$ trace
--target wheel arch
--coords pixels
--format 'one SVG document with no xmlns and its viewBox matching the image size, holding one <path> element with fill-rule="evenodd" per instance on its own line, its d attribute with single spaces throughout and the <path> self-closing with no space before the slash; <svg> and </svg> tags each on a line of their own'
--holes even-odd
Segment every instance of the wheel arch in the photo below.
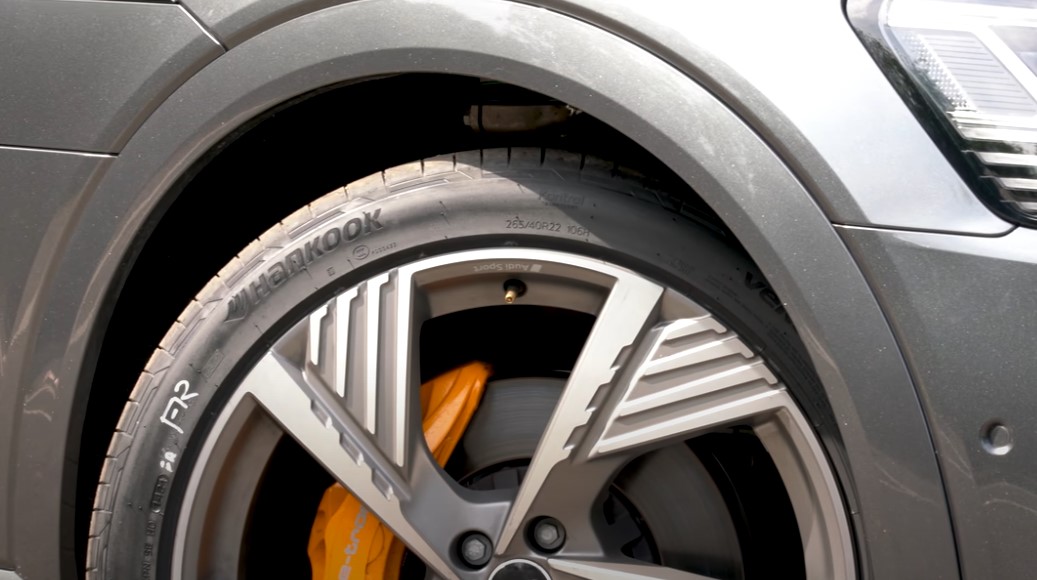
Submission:
<svg viewBox="0 0 1037 580">
<path fill-rule="evenodd" d="M 690 185 L 718 214 L 765 273 L 772 288 L 788 308 L 826 388 L 857 485 L 853 493 L 869 510 L 854 522 L 873 554 L 861 558 L 877 577 L 908 569 L 932 571 L 954 557 L 947 517 L 942 487 L 917 398 L 885 319 L 854 262 L 814 200 L 773 151 L 742 120 L 704 88 L 651 53 L 598 28 L 557 13 L 501 1 L 456 10 L 445 4 L 409 6 L 406 12 L 391 2 L 344 4 L 292 20 L 243 42 L 190 79 L 152 114 L 109 167 L 86 203 L 57 271 L 83 272 L 69 264 L 98 264 L 89 276 L 54 280 L 72 286 L 81 300 L 68 336 L 60 379 L 75 386 L 74 396 L 62 401 L 49 428 L 24 423 L 15 443 L 16 465 L 40 468 L 18 471 L 13 480 L 13 525 L 24 532 L 14 539 L 14 559 L 26 577 L 57 577 L 57 560 L 28 543 L 54 529 L 66 530 L 59 544 L 70 551 L 73 507 L 61 505 L 76 477 L 60 453 L 49 459 L 33 455 L 42 441 L 65 450 L 74 449 L 89 397 L 94 370 L 109 315 L 137 252 L 181 187 L 205 159 L 264 112 L 328 85 L 404 72 L 446 72 L 494 79 L 534 90 L 579 107 L 640 144 Z M 60 484 L 39 489 L 39 472 L 62 473 Z M 891 491 L 885 483 L 892 478 L 914 494 Z M 62 311 L 51 299 L 42 313 Z M 886 536 L 883 527 L 906 532 Z M 905 538 L 919 542 L 904 549 Z"/>
</svg>

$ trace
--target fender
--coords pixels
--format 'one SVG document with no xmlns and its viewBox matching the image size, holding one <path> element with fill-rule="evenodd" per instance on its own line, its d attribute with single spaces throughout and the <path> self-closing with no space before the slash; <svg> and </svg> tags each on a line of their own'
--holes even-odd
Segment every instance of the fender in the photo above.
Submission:
<svg viewBox="0 0 1037 580">
<path fill-rule="evenodd" d="M 27 415 L 17 424 L 12 463 L 18 467 L 9 497 L 12 560 L 24 578 L 53 578 L 74 573 L 68 560 L 61 564 L 55 547 L 71 552 L 71 533 L 44 547 L 35 542 L 57 529 L 71 530 L 72 508 L 61 503 L 75 477 L 73 457 L 109 304 L 149 227 L 175 195 L 174 184 L 213 147 L 261 113 L 281 103 L 330 84 L 400 72 L 444 72 L 491 78 L 535 90 L 572 104 L 625 133 L 672 168 L 714 208 L 762 268 L 774 291 L 785 303 L 821 377 L 838 423 L 854 488 L 846 490 L 856 532 L 870 552 L 859 555 L 864 577 L 956 577 L 954 542 L 941 480 L 918 399 L 886 320 L 859 269 L 808 190 L 757 133 L 709 91 L 663 59 L 607 31 L 558 12 L 502 0 L 480 2 L 377 0 L 335 6 L 296 18 L 244 40 L 185 83 L 148 118 L 99 179 L 68 238 L 67 251 L 52 265 L 54 291 L 42 293 L 36 344 L 60 344 L 60 359 L 29 347 L 23 377 L 41 377 L 50 371 L 62 385 L 75 385 L 74 396 L 56 397 L 48 406 L 49 420 Z M 30 396 L 32 380 L 23 380 L 14 406 L 0 411 L 0 422 L 8 421 Z M 81 264 L 100 265 L 85 273 Z M 60 472 L 57 482 L 43 476 Z"/>
<path fill-rule="evenodd" d="M 832 221 L 844 225 L 859 225 L 991 236 L 1006 234 L 1013 227 L 988 211 L 946 161 L 875 64 L 846 21 L 842 3 L 831 0 L 807 0 L 791 3 L 731 0 L 703 9 L 688 3 L 657 1 L 631 3 L 612 0 L 533 0 L 528 2 L 584 21 L 649 50 L 717 95 L 781 156 Z M 230 47 L 301 15 L 351 0 L 186 0 L 182 1 Z M 869 163 L 861 164 L 860 142 L 884 144 L 866 151 Z M 902 175 L 925 174 L 925 180 L 903 180 Z M 859 136 L 830 128 L 854 127 Z M 454 5 L 466 12 L 470 3 L 458 1 Z"/>
</svg>

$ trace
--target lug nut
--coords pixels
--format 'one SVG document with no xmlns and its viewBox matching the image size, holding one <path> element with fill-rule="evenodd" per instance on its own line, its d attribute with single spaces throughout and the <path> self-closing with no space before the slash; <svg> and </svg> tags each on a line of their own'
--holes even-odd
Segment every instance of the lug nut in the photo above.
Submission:
<svg viewBox="0 0 1037 580">
<path fill-rule="evenodd" d="M 481 567 L 487 564 L 491 557 L 492 549 L 492 545 L 488 537 L 483 534 L 477 532 L 473 532 L 464 537 L 460 544 L 460 551 L 462 560 L 468 565 L 475 568 Z"/>
<path fill-rule="evenodd" d="M 505 295 L 504 299 L 507 304 L 511 304 L 515 302 L 515 300 L 525 294 L 527 287 L 521 280 L 513 279 L 509 279 L 504 284 Z"/>
<path fill-rule="evenodd" d="M 534 524 L 532 532 L 532 539 L 535 547 L 544 552 L 553 552 L 559 549 L 563 544 L 565 540 L 565 531 L 563 526 L 558 520 L 548 517 L 538 519 Z"/>
</svg>

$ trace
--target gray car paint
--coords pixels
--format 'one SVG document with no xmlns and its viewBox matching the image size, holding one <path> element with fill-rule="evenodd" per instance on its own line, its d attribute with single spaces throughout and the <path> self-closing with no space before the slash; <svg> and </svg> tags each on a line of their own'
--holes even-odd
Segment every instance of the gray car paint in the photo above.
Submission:
<svg viewBox="0 0 1037 580">
<path fill-rule="evenodd" d="M 6 0 L 0 3 L 0 111 L 0 144 L 94 152 L 117 152 L 147 115 L 179 85 L 222 51 L 219 46 L 178 6 L 99 2 L 85 2 L 46 0 Z"/>
<path fill-rule="evenodd" d="M 46 328 L 15 351 L 0 340 L 7 366 L 21 371 L 0 377 L 0 397 L 21 386 L 16 403 L 0 413 L 17 411 L 49 370 L 66 386 L 84 381 L 86 334 L 100 301 L 145 216 L 189 163 L 234 127 L 272 104 L 324 83 L 409 65 L 431 70 L 495 76 L 574 102 L 634 137 L 672 166 L 721 212 L 787 302 L 830 391 L 849 452 L 875 461 L 873 467 L 854 465 L 862 506 L 876 498 L 891 499 L 890 513 L 860 514 L 869 542 L 883 525 L 898 532 L 870 545 L 873 576 L 951 577 L 957 574 L 938 479 L 914 396 L 895 344 L 871 293 L 808 191 L 834 221 L 993 235 L 1010 229 L 974 201 L 907 114 L 849 32 L 825 38 L 825 61 L 811 60 L 806 39 L 797 43 L 803 76 L 783 80 L 782 52 L 802 7 L 794 2 L 758 23 L 739 2 L 710 7 L 727 15 L 728 25 L 709 19 L 655 21 L 656 4 L 627 8 L 619 2 L 555 3 L 556 7 L 642 43 L 728 101 L 735 113 L 723 109 L 674 69 L 633 47 L 589 31 L 558 15 L 540 15 L 542 28 L 520 39 L 521 22 L 496 22 L 489 14 L 460 3 L 462 10 L 434 3 L 370 2 L 299 19 L 276 31 L 258 32 L 281 19 L 248 20 L 226 36 L 244 43 L 190 81 L 156 111 L 115 160 L 101 188 L 91 192 L 70 240 L 57 244 L 59 263 L 34 258 L 32 268 L 54 274 L 41 289 L 38 306 L 18 328 Z M 40 475 L 66 473 L 59 454 L 40 449 L 63 449 L 71 404 L 68 386 L 47 410 L 53 422 L 20 429 L 13 462 L 17 487 L 7 504 L 16 508 L 7 528 L 19 530 L 12 553 L 4 550 L 0 531 L 0 563 L 18 564 L 26 577 L 56 577 L 55 545 L 27 546 L 35 532 L 54 538 L 59 518 L 57 483 Z M 965 474 L 950 495 L 960 522 L 977 522 L 983 506 L 970 491 L 1001 471 L 979 461 L 952 464 Z M 842 88 L 811 84 L 815 64 L 834 63 L 868 80 L 872 103 Z M 955 422 L 939 411 L 931 416 L 941 440 L 968 442 L 976 437 L 981 412 Z M 738 53 L 738 25 L 772 41 L 762 64 Z M 549 48 L 563 53 L 580 38 L 618 47 L 615 52 L 578 51 L 565 63 L 543 57 Z M 396 25 L 410 36 L 392 39 L 416 51 L 420 63 L 386 47 L 372 33 Z M 26 282 L 5 276 L 0 285 L 5 321 L 20 316 L 11 299 Z M 990 383 L 1018 384 L 1030 367 L 999 366 Z M 805 30 L 834 27 L 837 2 L 817 5 L 828 20 L 800 20 Z M 988 411 L 1011 408 L 1012 399 L 986 388 Z M 1015 529 L 990 526 L 983 541 L 1004 545 Z M 1025 521 L 1015 498 L 999 496 L 1010 522 Z M 905 138 L 913 145 L 891 155 L 870 146 Z M 307 25 L 330 18 L 325 38 L 306 38 Z M 928 342 L 897 327 L 908 354 Z M 850 167 L 865 154 L 882 155 L 867 173 Z M 867 138 L 839 140 L 845 126 L 868 129 Z M 58 173 L 56 186 L 82 185 L 84 176 Z M 26 178 L 10 182 L 16 201 L 32 182 Z M 974 565 L 984 577 L 999 569 L 982 557 Z M 414 27 L 414 9 L 438 12 Z M 504 54 L 530 64 L 500 68 Z M 771 144 L 790 167 L 785 169 L 759 139 Z M 21 225 L 45 231 L 51 217 Z M 366 29 L 374 31 L 345 38 L 333 31 Z M 940 386 L 923 388 L 929 406 Z M 855 246 L 860 260 L 883 262 Z M 207 16 L 194 1 L 188 3 L 202 20 Z M 931 368 L 914 359 L 916 375 Z M 821 125 L 803 117 L 825 113 Z M 1026 461 L 1019 442 L 1013 460 Z M 556 76 L 578 64 L 572 78 Z M 550 41 L 555 33 L 566 38 L 554 47 Z M 900 281 L 911 292 L 928 289 Z M 320 50 L 308 59 L 295 51 Z M 625 61 L 623 79 L 612 74 Z M 13 221 L 3 214 L 0 224 L 6 229 Z M 65 202 L 79 189 L 64 189 Z M 797 93 L 811 105 L 793 103 Z M 331 64 L 332 53 L 348 57 Z"/>
<path fill-rule="evenodd" d="M 1037 566 L 1037 555 L 1031 545 L 1037 534 L 1037 458 L 1035 454 L 1037 403 L 1033 387 L 1037 366 L 1033 345 L 1037 330 L 1037 310 L 1034 303 L 1034 290 L 1037 286 L 1037 230 L 1019 229 L 1004 237 L 987 239 L 913 232 L 898 232 L 842 227 L 839 232 L 861 264 L 872 286 L 883 289 L 879 297 L 891 320 L 928 411 L 955 517 L 963 574 L 968 577 L 1029 578 Z M 1005 455 L 987 453 L 980 439 L 991 421 L 1008 427 L 1015 447 Z"/>
<path fill-rule="evenodd" d="M 333 81 L 397 71 L 443 71 L 491 77 L 529 87 L 571 102 L 637 139 L 687 179 L 731 225 L 786 301 L 829 391 L 856 486 L 851 492 L 858 533 L 866 540 L 865 569 L 876 578 L 907 573 L 943 578 L 956 576 L 954 549 L 939 476 L 918 402 L 881 311 L 825 216 L 777 157 L 739 119 L 704 90 L 661 59 L 597 28 L 549 11 L 496 1 L 460 8 L 455 3 L 388 1 L 356 3 L 298 19 L 250 39 L 207 67 L 155 111 L 111 164 L 70 233 L 59 260 L 49 265 L 57 277 L 41 297 L 37 320 L 48 319 L 26 351 L 16 410 L 20 410 L 35 381 L 51 372 L 61 384 L 88 388 L 88 333 L 100 304 L 147 215 L 192 162 L 234 128 L 276 103 Z M 54 473 L 69 477 L 64 437 L 73 408 L 71 393 L 64 391 L 45 407 L 51 421 L 23 415 L 16 440 L 10 527 L 20 532 L 13 539 L 13 559 L 25 577 L 58 577 L 54 549 L 32 539 L 53 537 L 62 519 Z M 843 321 L 856 320 L 850 333 Z M 42 447 L 63 452 L 41 454 Z"/>
<path fill-rule="evenodd" d="M 347 3 L 352 0 L 200 0 L 194 1 L 182 2 L 200 21 L 204 23 L 221 42 L 229 48 L 236 46 L 253 36 L 297 17 L 329 7 Z"/>
<path fill-rule="evenodd" d="M 34 458 L 52 453 L 53 441 L 46 437 L 41 440 L 43 448 L 32 451 L 30 456 L 11 457 L 15 430 L 20 422 L 37 420 L 49 423 L 53 418 L 46 409 L 53 400 L 69 396 L 72 384 L 59 382 L 53 375 L 24 376 L 23 367 L 36 336 L 47 319 L 41 316 L 41 292 L 62 279 L 48 271 L 47 265 L 56 259 L 55 253 L 75 220 L 83 199 L 82 192 L 96 184 L 96 178 L 112 160 L 107 156 L 24 150 L 0 147 L 0 245 L 5 251 L 2 259 L 4 274 L 0 279 L 0 412 L 0 474 L 31 466 Z M 0 477 L 0 541 L 0 565 L 12 566 L 11 544 L 20 530 L 11 526 L 11 498 L 10 477 Z M 40 500 L 54 501 L 55 481 L 43 487 L 38 491 L 49 494 Z M 59 352 L 48 352 L 46 356 L 60 358 L 61 341 L 48 345 Z M 58 540 L 56 528 L 39 539 Z"/>
</svg>

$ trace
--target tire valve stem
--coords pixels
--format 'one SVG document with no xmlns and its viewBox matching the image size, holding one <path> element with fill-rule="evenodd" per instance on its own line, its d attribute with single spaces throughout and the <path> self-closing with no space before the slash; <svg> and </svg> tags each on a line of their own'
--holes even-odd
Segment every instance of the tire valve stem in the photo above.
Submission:
<svg viewBox="0 0 1037 580">
<path fill-rule="evenodd" d="M 514 279 L 505 280 L 504 287 L 505 292 L 504 299 L 505 303 L 510 304 L 514 303 L 516 299 L 524 295 L 527 289 L 525 283 L 520 280 Z"/>
</svg>

